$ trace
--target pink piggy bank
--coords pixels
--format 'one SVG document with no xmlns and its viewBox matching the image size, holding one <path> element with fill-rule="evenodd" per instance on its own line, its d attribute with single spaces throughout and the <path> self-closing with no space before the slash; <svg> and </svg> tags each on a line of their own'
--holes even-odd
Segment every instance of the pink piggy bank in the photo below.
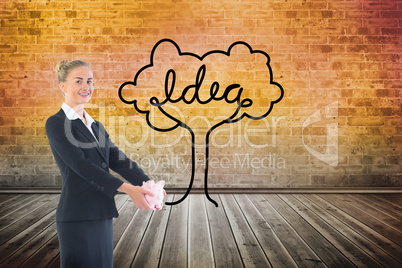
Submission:
<svg viewBox="0 0 402 268">
<path fill-rule="evenodd" d="M 143 182 L 142 188 L 150 191 L 155 195 L 153 196 L 145 195 L 145 197 L 150 206 L 155 208 L 159 210 L 162 208 L 163 204 L 163 198 L 165 194 L 166 194 L 164 189 L 163 188 L 165 184 L 165 180 L 161 180 L 156 183 L 155 184 L 154 180 L 151 180 L 146 182 Z"/>
</svg>

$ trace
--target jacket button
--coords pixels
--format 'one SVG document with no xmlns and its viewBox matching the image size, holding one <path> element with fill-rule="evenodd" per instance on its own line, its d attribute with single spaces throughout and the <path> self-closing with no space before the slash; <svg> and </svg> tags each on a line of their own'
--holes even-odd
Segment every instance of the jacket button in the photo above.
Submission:
<svg viewBox="0 0 402 268">
<path fill-rule="evenodd" d="M 101 168 L 107 168 L 107 165 L 104 161 L 101 166 L 103 167 Z"/>
</svg>

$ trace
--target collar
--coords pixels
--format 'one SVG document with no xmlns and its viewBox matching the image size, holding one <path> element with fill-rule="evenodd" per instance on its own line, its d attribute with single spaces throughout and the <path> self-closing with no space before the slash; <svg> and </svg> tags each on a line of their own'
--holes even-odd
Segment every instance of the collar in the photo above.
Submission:
<svg viewBox="0 0 402 268">
<path fill-rule="evenodd" d="M 76 113 L 74 109 L 72 109 L 69 105 L 64 102 L 61 107 L 69 120 L 72 120 L 79 119 L 84 122 L 83 118 L 77 113 Z M 84 116 L 87 122 L 87 125 L 89 126 L 93 125 L 91 124 L 95 121 L 84 109 Z"/>
</svg>

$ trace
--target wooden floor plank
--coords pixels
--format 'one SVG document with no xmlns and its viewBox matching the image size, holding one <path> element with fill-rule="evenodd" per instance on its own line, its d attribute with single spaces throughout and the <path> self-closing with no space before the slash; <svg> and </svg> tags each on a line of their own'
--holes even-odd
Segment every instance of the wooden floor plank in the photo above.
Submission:
<svg viewBox="0 0 402 268">
<path fill-rule="evenodd" d="M 398 205 L 401 207 L 402 205 L 402 194 L 397 194 L 398 193 L 394 194 L 377 194 L 375 195 L 383 199 Z"/>
<path fill-rule="evenodd" d="M 371 215 L 349 203 L 347 197 L 341 194 L 326 194 L 321 196 L 322 197 L 347 213 L 359 221 L 364 223 L 375 231 L 379 233 L 400 246 L 402 246 L 402 233 L 396 229 L 392 228 L 379 220 L 373 215 Z"/>
<path fill-rule="evenodd" d="M 316 230 L 298 214 L 292 209 L 290 204 L 286 202 L 284 197 L 287 195 L 280 195 L 278 196 L 274 196 L 269 199 L 269 202 L 278 210 L 280 210 L 281 216 L 285 218 L 289 224 L 291 224 L 296 231 L 303 239 L 315 252 L 328 267 L 356 267 Z"/>
<path fill-rule="evenodd" d="M 45 243 L 39 250 L 22 264 L 19 268 L 45 267 L 59 254 L 59 248 L 58 237 L 56 233 L 52 238 Z"/>
<path fill-rule="evenodd" d="M 188 234 L 188 263 L 189 267 L 214 267 L 214 258 L 212 249 L 211 236 L 208 222 L 206 209 L 205 204 L 205 196 L 200 194 L 189 195 L 189 201 Z"/>
<path fill-rule="evenodd" d="M 60 266 L 60 256 L 58 255 L 45 267 L 48 268 L 60 268 L 61 264 Z"/>
<path fill-rule="evenodd" d="M 218 207 L 215 207 L 211 202 L 207 202 L 206 206 L 209 222 L 211 233 L 211 237 L 212 245 L 214 256 L 215 267 L 220 268 L 227 268 L 225 267 L 237 268 L 244 267 L 237 245 L 230 227 L 230 224 L 223 208 L 222 204 L 218 195 L 211 195 L 211 198 L 218 203 Z"/>
<path fill-rule="evenodd" d="M 383 198 L 382 198 L 376 194 L 364 194 L 363 196 L 369 200 L 371 200 L 370 203 L 372 205 L 379 209 L 383 210 L 385 213 L 401 218 L 402 212 L 402 206 L 401 206 Z"/>
<path fill-rule="evenodd" d="M 216 194 L 211 196 L 220 204 L 218 208 L 206 200 L 204 195 L 190 194 L 184 202 L 173 206 L 165 206 L 162 211 L 139 211 L 126 194 L 117 194 L 115 200 L 120 216 L 113 221 L 114 229 L 114 267 L 213 267 L 333 267 L 346 267 L 348 259 L 355 267 L 402 267 L 402 247 L 398 236 L 401 232 L 402 194 L 269 194 L 262 195 L 258 194 Z M 59 194 L 0 194 L 0 246 L 0 267 L 44 267 L 55 268 L 60 266 L 58 243 L 56 232 L 55 217 Z M 166 202 L 181 196 L 167 195 Z"/>
<path fill-rule="evenodd" d="M 14 205 L 17 203 L 22 203 L 21 201 L 29 197 L 31 197 L 34 195 L 32 194 L 17 194 L 15 195 L 11 195 L 9 199 L 6 199 L 2 201 L 0 208 L 0 217 L 1 217 L 5 214 L 2 212 L 5 208 L 6 210 L 10 205 Z M 1 195 L 3 195 L 2 193 Z"/>
<path fill-rule="evenodd" d="M 137 210 L 134 215 L 115 247 L 114 250 L 114 267 L 130 267 L 134 259 L 137 252 L 139 246 L 143 238 L 143 236 L 148 225 L 153 212 L 151 211 L 143 211 Z"/>
<path fill-rule="evenodd" d="M 54 224 L 54 220 L 56 212 L 57 211 L 53 210 L 38 221 L 30 226 L 26 229 L 22 231 L 2 245 L 0 247 L 0 268 L 2 262 L 17 251 L 26 244 L 37 235 L 47 228 L 52 224 Z"/>
<path fill-rule="evenodd" d="M 0 245 L 1 245 L 18 234 L 26 229 L 38 221 L 42 220 L 41 219 L 52 211 L 55 210 L 58 202 L 58 198 L 55 198 L 51 200 L 39 210 L 35 211 L 35 213 L 31 213 L 22 218 L 13 224 L 6 227 L 2 230 L 0 232 Z"/>
<path fill-rule="evenodd" d="M 169 217 L 171 206 L 165 206 L 161 210 L 157 211 L 153 211 L 149 224 L 148 228 L 146 230 L 139 248 L 131 267 L 145 267 L 149 268 L 158 267 L 160 259 L 163 244 L 166 231 L 166 228 Z M 168 202 L 172 201 L 173 195 L 169 194 L 164 198 Z"/>
<path fill-rule="evenodd" d="M 292 195 L 281 196 L 299 215 L 323 236 L 341 252 L 355 265 L 358 267 L 382 267 L 382 265 L 364 251 L 340 232 L 346 230 L 345 226 L 339 223 L 336 219 L 329 217 L 325 211 L 321 209 L 308 199 L 299 194 L 291 196 Z"/>
<path fill-rule="evenodd" d="M 344 196 L 347 198 L 347 201 L 359 209 L 365 211 L 366 213 L 390 226 L 395 229 L 401 232 L 402 230 L 402 210 L 400 214 L 396 210 L 391 211 L 385 206 L 381 203 L 377 203 L 363 195 L 356 195 L 348 194 Z"/>
<path fill-rule="evenodd" d="M 221 201 L 229 221 L 243 261 L 245 267 L 272 267 L 268 260 L 264 252 L 259 245 L 258 241 L 254 235 L 254 234 L 244 217 L 244 216 L 233 195 L 225 194 L 221 196 Z"/>
<path fill-rule="evenodd" d="M 399 231 L 401 226 L 402 212 L 402 207 L 374 195 L 362 194 L 356 195 L 356 196 L 362 199 L 368 204 L 374 208 L 379 210 L 390 217 L 397 219 L 399 223 L 398 227 Z"/>
<path fill-rule="evenodd" d="M 127 197 L 124 204 L 120 207 L 119 213 L 119 217 L 113 219 L 113 247 L 115 247 L 121 237 L 132 219 L 137 210 L 137 208 L 133 202 Z"/>
<path fill-rule="evenodd" d="M 188 221 L 189 207 L 188 202 L 189 198 L 187 198 L 178 205 L 173 205 L 171 210 L 167 227 L 166 234 L 165 242 L 163 246 L 160 264 L 160 267 L 166 267 L 185 268 L 187 267 L 188 239 Z M 173 199 L 178 198 L 176 195 Z"/>
<path fill-rule="evenodd" d="M 7 216 L 8 214 L 12 213 L 16 210 L 20 209 L 23 207 L 28 205 L 33 201 L 40 198 L 43 195 L 33 194 L 26 194 L 19 196 L 11 203 L 0 207 L 0 220 Z"/>
<path fill-rule="evenodd" d="M 36 210 L 39 209 L 45 205 L 50 201 L 56 198 L 56 195 L 44 194 L 39 197 L 31 202 L 24 205 L 10 213 L 2 218 L 1 217 L 0 226 L 0 231 L 6 227 L 7 226 L 14 223 L 20 219 L 31 213 L 35 213 Z"/>
<path fill-rule="evenodd" d="M 268 201 L 275 195 L 271 194 L 261 196 L 263 195 L 248 195 L 256 207 L 270 225 L 273 230 L 287 250 L 299 267 L 326 267 L 321 260 L 307 244 L 303 240 L 293 228 Z"/>
<path fill-rule="evenodd" d="M 289 268 L 293 267 L 297 267 L 297 265 L 291 257 L 289 253 L 286 249 L 269 224 L 260 213 L 251 201 L 247 195 L 237 194 L 235 197 L 245 217 L 259 242 L 267 257 L 269 261 L 273 267 L 285 267 Z"/>
<path fill-rule="evenodd" d="M 340 222 L 341 222 L 347 227 L 337 226 L 342 231 L 362 249 L 374 258 L 387 267 L 399 267 L 397 259 L 401 257 L 402 248 L 383 236 L 379 234 L 363 223 L 358 221 L 354 218 L 345 212 L 328 202 L 327 200 L 323 199 L 321 195 L 305 195 L 311 200 L 326 211 Z M 336 224 L 337 221 L 331 219 L 331 223 Z"/>
<path fill-rule="evenodd" d="M 17 198 L 18 195 L 22 195 L 20 194 L 0 194 L 0 207 L 3 207 L 3 205 L 8 203 L 12 203 L 15 198 Z"/>
<path fill-rule="evenodd" d="M 2 267 L 18 267 L 33 255 L 44 245 L 51 239 L 55 237 L 56 233 L 56 224 L 54 223 L 49 226 L 49 227 L 45 229 L 17 251 L 2 263 Z M 36 266 L 31 266 L 34 267 Z"/>
<path fill-rule="evenodd" d="M 120 194 L 116 194 L 115 197 L 114 197 L 117 210 L 120 210 L 122 206 L 126 203 L 126 201 L 130 199 L 128 195 L 126 194 L 122 194 L 122 193 Z"/>
</svg>

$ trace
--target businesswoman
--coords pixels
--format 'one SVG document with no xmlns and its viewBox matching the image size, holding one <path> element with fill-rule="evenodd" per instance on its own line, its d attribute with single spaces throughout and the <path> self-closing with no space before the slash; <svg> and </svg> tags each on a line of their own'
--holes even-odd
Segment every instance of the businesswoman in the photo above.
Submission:
<svg viewBox="0 0 402 268">
<path fill-rule="evenodd" d="M 65 101 L 60 110 L 46 121 L 46 131 L 52 152 L 60 170 L 62 181 L 62 189 L 56 213 L 56 223 L 60 249 L 60 257 L 61 267 L 109 268 L 113 267 L 113 238 L 112 219 L 119 216 L 114 201 L 114 195 L 119 191 L 127 193 L 137 207 L 141 210 L 153 210 L 145 199 L 145 195 L 151 193 L 137 186 L 150 179 L 136 163 L 132 161 L 114 145 L 102 124 L 94 119 L 84 110 L 84 106 L 90 99 L 94 92 L 93 81 L 93 74 L 89 65 L 85 62 L 77 60 L 70 61 L 63 60 L 57 64 L 56 69 L 59 75 L 59 87 L 65 97 Z M 115 171 L 131 184 L 126 183 L 109 173 L 109 168 Z"/>
</svg>

